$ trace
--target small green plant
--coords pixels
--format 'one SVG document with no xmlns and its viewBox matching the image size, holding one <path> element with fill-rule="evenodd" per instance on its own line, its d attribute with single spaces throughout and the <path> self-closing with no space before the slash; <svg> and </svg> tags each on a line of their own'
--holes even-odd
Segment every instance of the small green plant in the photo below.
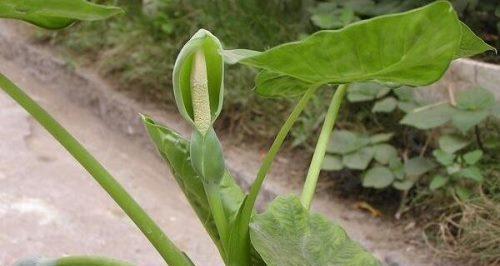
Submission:
<svg viewBox="0 0 500 266">
<path fill-rule="evenodd" d="M 433 151 L 433 155 L 437 161 L 442 166 L 437 171 L 436 170 L 428 187 L 432 190 L 444 189 L 452 195 L 457 195 L 463 200 L 468 199 L 472 193 L 469 189 L 469 185 L 472 183 L 474 185 L 482 183 L 484 179 L 483 174 L 479 167 L 477 166 L 483 155 L 483 151 L 478 149 L 460 154 L 457 153 L 468 145 L 469 145 L 469 141 L 460 136 L 454 135 L 442 135 L 439 140 L 439 148 Z"/>
<path fill-rule="evenodd" d="M 143 115 L 145 126 L 162 157 L 166 160 L 182 190 L 215 244 L 226 265 L 381 265 L 378 260 L 349 238 L 344 230 L 321 215 L 310 212 L 320 171 L 327 151 L 343 155 L 342 163 L 351 168 L 364 169 L 374 157 L 378 164 L 367 171 L 365 179 L 369 180 L 386 170 L 399 168 L 393 149 L 387 143 L 392 134 L 375 135 L 368 138 L 347 132 L 341 133 L 341 137 L 356 139 L 355 144 L 338 142 L 329 148 L 328 143 L 345 95 L 352 83 L 378 82 L 396 84 L 400 86 L 421 86 L 430 84 L 440 79 L 452 60 L 493 49 L 471 32 L 468 27 L 457 19 L 457 14 L 448 2 L 440 1 L 408 12 L 375 18 L 350 25 L 335 31 L 321 31 L 301 41 L 279 45 L 263 52 L 241 49 L 225 51 L 217 37 L 205 30 L 200 30 L 184 45 L 177 58 L 173 71 L 173 89 L 177 106 L 183 118 L 192 126 L 193 132 L 189 141 L 175 132 Z M 301 97 L 278 133 L 264 160 L 250 191 L 246 193 L 239 187 L 225 166 L 222 148 L 213 126 L 222 109 L 224 85 L 224 63 L 238 63 L 261 69 L 256 81 L 256 93 L 269 97 Z M 274 160 L 290 130 L 314 94 L 319 89 L 335 90 L 326 114 L 300 198 L 294 195 L 280 196 L 270 203 L 266 211 L 259 213 L 254 208 L 261 188 Z M 0 87 L 28 111 L 72 154 L 110 195 L 141 230 L 168 265 L 194 265 L 188 256 L 177 247 L 120 185 L 72 136 L 37 104 L 4 76 L 0 76 Z M 129 265 L 112 259 L 92 257 L 69 257 L 52 260 L 39 260 L 29 262 L 36 265 Z M 421 175 L 425 166 L 420 158 L 405 161 L 404 170 L 408 176 Z M 40 1 L 34 1 L 46 12 L 70 4 L 66 1 L 50 1 L 50 5 L 43 6 Z M 68 10 L 43 14 L 75 14 Z M 84 7 L 71 6 L 78 11 Z"/>
<path fill-rule="evenodd" d="M 394 133 L 380 133 L 372 135 L 361 134 L 344 130 L 338 130 L 331 139 L 327 151 L 328 152 L 323 163 L 322 169 L 329 171 L 338 171 L 344 169 L 358 170 L 362 171 L 362 186 L 379 189 L 386 188 L 392 185 L 396 189 L 405 191 L 411 188 L 418 178 L 432 169 L 434 165 L 430 160 L 419 157 L 415 157 L 407 160 L 403 163 L 400 155 L 398 151 L 394 146 L 387 143 L 393 137 Z"/>
<path fill-rule="evenodd" d="M 490 91 L 480 88 L 468 90 L 457 93 L 456 100 L 439 102 L 417 108 L 408 113 L 401 121 L 402 124 L 409 125 L 419 129 L 429 129 L 444 125 L 449 122 L 456 128 L 464 134 L 469 130 L 477 125 L 489 116 L 500 116 L 498 104 L 495 103 L 495 97 Z"/>
</svg>

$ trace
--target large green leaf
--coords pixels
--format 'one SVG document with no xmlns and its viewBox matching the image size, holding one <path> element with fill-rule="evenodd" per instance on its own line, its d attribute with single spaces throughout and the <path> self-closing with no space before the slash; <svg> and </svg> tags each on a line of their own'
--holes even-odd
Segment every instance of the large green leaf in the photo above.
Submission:
<svg viewBox="0 0 500 266">
<path fill-rule="evenodd" d="M 123 13 L 123 10 L 117 7 L 99 5 L 83 0 L 2 0 L 0 3 L 0 17 L 22 20 L 47 29 L 58 29 L 66 27 L 78 20 L 83 20 L 88 21 L 105 19 L 112 16 Z"/>
<path fill-rule="evenodd" d="M 490 48 L 485 46 L 483 42 L 470 36 L 471 32 L 462 30 L 462 25 L 450 3 L 442 1 L 438 1 L 427 6 L 403 13 L 383 16 L 352 24 L 340 30 L 320 31 L 301 41 L 284 44 L 273 48 L 262 53 L 251 56 L 247 55 L 239 58 L 239 62 L 315 84 L 334 83 L 338 84 L 373 80 L 418 86 L 431 84 L 440 78 L 456 55 L 478 53 Z M 467 45 L 461 45 L 461 39 L 467 40 Z M 461 47 L 466 47 L 469 52 L 461 52 Z"/>
<path fill-rule="evenodd" d="M 190 161 L 189 142 L 173 131 L 159 124 L 147 117 L 143 117 L 143 121 L 150 136 L 161 155 L 167 162 L 178 184 L 198 216 L 200 220 L 212 238 L 219 248 L 221 247 L 220 238 L 215 225 L 214 219 L 211 213 L 202 180 L 193 168 Z M 227 170 L 219 185 L 220 187 L 221 198 L 227 215 L 229 220 L 235 217 L 239 208 L 243 201 L 244 195 L 241 189 L 230 175 Z"/>
<path fill-rule="evenodd" d="M 362 266 L 381 265 L 378 261 L 358 244 L 350 239 L 342 228 L 319 214 L 311 214 L 303 206 L 298 198 L 294 196 L 280 196 L 271 203 L 265 213 L 254 216 L 250 228 L 251 242 L 268 266 L 298 266 L 311 265 L 324 266 L 329 265 L 350 266 Z"/>
</svg>

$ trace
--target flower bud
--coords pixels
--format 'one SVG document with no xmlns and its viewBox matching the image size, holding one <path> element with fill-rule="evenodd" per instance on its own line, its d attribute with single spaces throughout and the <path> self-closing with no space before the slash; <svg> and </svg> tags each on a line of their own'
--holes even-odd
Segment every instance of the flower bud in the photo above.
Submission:
<svg viewBox="0 0 500 266">
<path fill-rule="evenodd" d="M 173 84 L 174 94 L 177 106 L 182 116 L 189 122 L 204 136 L 220 113 L 222 108 L 223 96 L 223 86 L 224 62 L 221 54 L 222 50 L 222 46 L 219 40 L 208 31 L 201 29 L 187 42 L 181 50 L 175 63 L 173 74 Z"/>
</svg>

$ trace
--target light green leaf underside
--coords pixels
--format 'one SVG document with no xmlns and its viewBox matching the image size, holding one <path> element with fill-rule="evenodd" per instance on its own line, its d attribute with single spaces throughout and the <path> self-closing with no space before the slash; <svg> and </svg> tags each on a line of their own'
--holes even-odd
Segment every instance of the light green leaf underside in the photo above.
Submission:
<svg viewBox="0 0 500 266">
<path fill-rule="evenodd" d="M 461 23 L 449 2 L 439 1 L 423 7 L 408 12 L 378 17 L 352 24 L 340 30 L 321 31 L 301 41 L 284 44 L 273 48 L 257 55 L 246 57 L 240 57 L 240 62 L 252 66 L 295 78 L 312 84 L 334 83 L 338 84 L 373 80 L 418 86 L 430 84 L 439 79 L 457 54 L 465 54 L 469 55 L 473 52 L 460 52 L 461 40 L 467 40 L 468 45 L 462 45 L 470 51 L 478 52 L 484 49 L 482 41 L 467 35 L 462 38 L 462 33 L 470 34 L 467 30 L 463 32 Z"/>
<path fill-rule="evenodd" d="M 78 20 L 82 20 L 89 21 L 105 19 L 112 16 L 123 13 L 123 10 L 117 7 L 99 5 L 83 0 L 3 0 L 0 3 L 0 17 L 22 20 L 47 29 L 58 29 L 66 27 Z"/>
<path fill-rule="evenodd" d="M 179 186 L 198 216 L 198 217 L 216 244 L 220 247 L 221 245 L 220 238 L 215 225 L 214 219 L 211 213 L 201 178 L 199 176 L 193 168 L 190 161 L 189 142 L 173 131 L 157 123 L 151 119 L 144 117 L 143 121 L 150 136 L 157 148 L 163 158 L 168 164 Z M 225 210 L 228 216 L 233 217 L 235 216 L 243 200 L 244 196 L 243 192 L 230 175 L 227 170 L 221 181 L 220 186 L 221 196 Z"/>
<path fill-rule="evenodd" d="M 312 84 L 284 75 L 279 74 L 267 71 L 261 71 L 257 76 L 255 82 L 255 89 L 257 93 L 261 96 L 266 97 L 294 97 L 299 96 L 312 86 Z"/>
<path fill-rule="evenodd" d="M 327 266 L 362 266 L 381 265 L 378 261 L 358 244 L 350 239 L 342 228 L 319 214 L 310 214 L 303 206 L 298 198 L 294 196 L 280 197 L 275 199 L 269 206 L 266 212 L 255 216 L 252 220 L 250 234 L 252 243 L 268 266 L 304 266 L 308 265 Z"/>
</svg>

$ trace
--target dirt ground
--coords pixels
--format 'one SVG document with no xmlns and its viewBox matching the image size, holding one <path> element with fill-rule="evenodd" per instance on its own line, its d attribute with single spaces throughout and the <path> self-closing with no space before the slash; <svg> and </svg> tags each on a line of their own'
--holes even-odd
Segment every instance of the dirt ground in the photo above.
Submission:
<svg viewBox="0 0 500 266">
<path fill-rule="evenodd" d="M 0 266 L 10 266 L 18 259 L 35 256 L 54 257 L 72 254 L 93 254 L 110 256 L 130 261 L 139 265 L 163 265 L 160 257 L 132 223 L 83 168 L 26 113 L 4 93 L 0 91 Z M 85 94 L 90 93 L 88 84 L 77 79 L 80 69 L 70 75 L 56 67 L 51 67 L 52 53 L 47 47 L 39 47 L 20 35 L 23 29 L 12 23 L 0 23 L 0 70 L 33 97 L 75 135 L 131 193 L 153 217 L 180 248 L 186 251 L 197 265 L 222 265 L 215 249 L 164 164 L 145 142 L 137 137 L 130 136 L 138 125 L 117 121 L 120 112 L 106 110 L 104 115 L 96 109 L 110 108 L 113 104 L 120 108 L 120 96 L 108 101 L 105 107 L 96 107 L 94 100 L 85 100 Z M 374 218 L 354 208 L 351 203 L 346 204 L 321 194 L 315 202 L 314 209 L 323 213 L 346 228 L 351 237 L 359 241 L 388 265 L 458 265 L 440 261 L 415 238 L 415 230 L 404 231 L 401 226 L 380 218 Z M 248 183 L 257 171 L 261 155 L 257 151 L 229 142 L 224 142 L 224 148 L 230 168 Z M 270 180 L 266 185 L 266 199 L 271 199 L 278 193 L 292 193 L 297 191 L 296 182 L 290 182 L 289 159 L 280 157 Z M 148 110 L 148 114 L 154 113 L 174 128 L 186 134 L 187 128 L 181 121 L 177 114 L 164 111 Z M 96 83 L 106 87 L 97 76 L 91 75 Z M 293 172 L 292 178 L 300 179 L 300 172 Z M 39 63 L 32 64 L 34 57 L 40 57 Z M 138 113 L 131 110 L 133 117 Z"/>
</svg>

